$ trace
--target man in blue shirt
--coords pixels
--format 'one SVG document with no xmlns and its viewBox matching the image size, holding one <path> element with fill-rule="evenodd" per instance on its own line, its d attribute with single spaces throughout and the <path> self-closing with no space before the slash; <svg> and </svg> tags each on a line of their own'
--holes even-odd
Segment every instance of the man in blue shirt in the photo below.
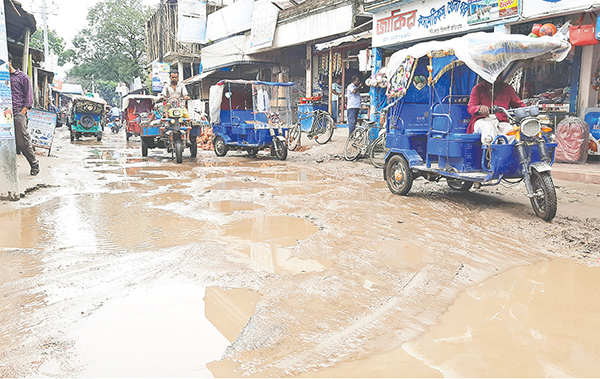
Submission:
<svg viewBox="0 0 600 379">
<path fill-rule="evenodd" d="M 362 86 L 361 80 L 359 76 L 355 75 L 352 78 L 352 82 L 348 86 L 346 91 L 347 103 L 347 112 L 348 118 L 349 136 L 354 131 L 356 123 L 361 106 L 361 97 L 359 91 Z"/>
</svg>

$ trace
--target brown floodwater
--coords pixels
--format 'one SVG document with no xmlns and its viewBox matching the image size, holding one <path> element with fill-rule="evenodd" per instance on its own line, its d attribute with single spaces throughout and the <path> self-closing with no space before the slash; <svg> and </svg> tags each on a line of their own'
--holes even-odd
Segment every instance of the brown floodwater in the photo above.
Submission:
<svg viewBox="0 0 600 379">
<path fill-rule="evenodd" d="M 214 201 L 209 204 L 209 208 L 211 211 L 223 213 L 229 213 L 243 211 L 249 211 L 258 209 L 263 208 L 261 205 L 242 201 L 230 200 L 232 201 Z"/>
<path fill-rule="evenodd" d="M 441 318 L 439 324 L 433 326 L 419 338 L 406 343 L 399 349 L 340 364 L 325 370 L 307 373 L 304 377 L 540 377 L 600 377 L 600 318 L 600 268 L 585 266 L 571 260 L 557 259 L 528 266 L 516 267 L 463 291 Z"/>
<path fill-rule="evenodd" d="M 211 372 L 206 367 L 206 363 L 219 359 L 229 343 L 228 339 L 204 316 L 209 306 L 204 302 L 205 288 L 188 283 L 173 283 L 142 290 L 137 290 L 125 296 L 108 301 L 99 309 L 80 323 L 77 332 L 73 334 L 80 361 L 84 367 L 79 376 L 84 377 L 212 377 Z M 220 311 L 227 315 L 227 308 Z"/>
</svg>

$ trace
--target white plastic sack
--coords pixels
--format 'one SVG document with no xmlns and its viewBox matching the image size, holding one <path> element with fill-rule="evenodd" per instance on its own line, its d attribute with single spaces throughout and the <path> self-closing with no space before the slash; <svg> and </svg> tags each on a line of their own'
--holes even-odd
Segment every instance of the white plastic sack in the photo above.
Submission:
<svg viewBox="0 0 600 379">
<path fill-rule="evenodd" d="M 214 85 L 210 87 L 209 94 L 209 104 L 210 120 L 211 124 L 216 124 L 220 122 L 220 115 L 224 86 L 222 85 Z"/>
</svg>

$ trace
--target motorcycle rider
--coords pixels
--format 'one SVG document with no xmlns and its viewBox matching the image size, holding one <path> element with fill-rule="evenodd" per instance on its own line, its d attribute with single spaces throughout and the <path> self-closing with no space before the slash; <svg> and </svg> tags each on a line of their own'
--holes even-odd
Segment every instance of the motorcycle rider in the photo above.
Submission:
<svg viewBox="0 0 600 379">
<path fill-rule="evenodd" d="M 170 84 L 164 86 L 159 98 L 166 99 L 179 99 L 190 100 L 189 94 L 184 84 L 179 82 L 178 77 L 178 72 L 173 70 L 170 74 Z"/>
</svg>

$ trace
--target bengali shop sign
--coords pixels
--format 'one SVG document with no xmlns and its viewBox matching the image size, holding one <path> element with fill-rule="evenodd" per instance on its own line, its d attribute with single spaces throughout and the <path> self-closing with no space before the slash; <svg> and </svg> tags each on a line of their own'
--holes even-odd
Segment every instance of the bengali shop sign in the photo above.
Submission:
<svg viewBox="0 0 600 379">
<path fill-rule="evenodd" d="M 404 43 L 410 41 L 438 36 L 456 34 L 506 21 L 511 18 L 518 17 L 519 11 L 518 0 L 434 0 L 425 4 L 417 3 L 411 3 L 399 6 L 393 9 L 374 14 L 373 47 L 380 47 Z"/>
</svg>

